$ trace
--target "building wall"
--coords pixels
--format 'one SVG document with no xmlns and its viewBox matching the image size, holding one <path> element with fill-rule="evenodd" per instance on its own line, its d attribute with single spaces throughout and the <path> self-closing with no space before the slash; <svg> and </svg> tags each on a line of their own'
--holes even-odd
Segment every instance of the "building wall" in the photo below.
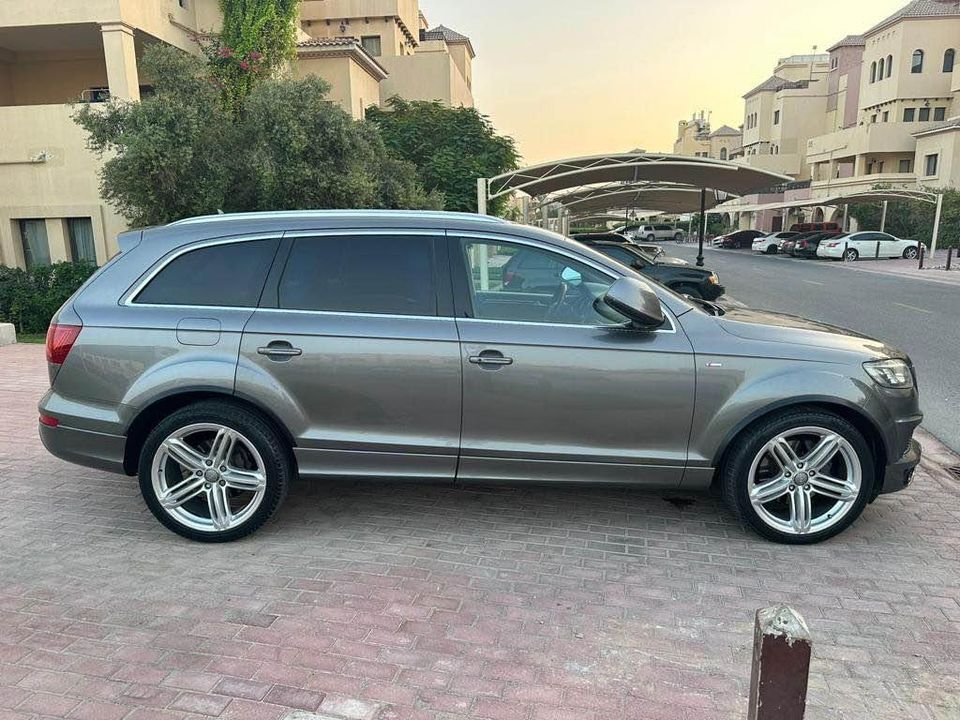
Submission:
<svg viewBox="0 0 960 720">
<path fill-rule="evenodd" d="M 99 160 L 85 148 L 85 133 L 72 119 L 73 108 L 68 105 L 34 105 L 26 106 L 0 107 L 0 124 L 5 140 L 0 149 L 0 249 L 3 264 L 23 266 L 18 219 L 50 219 L 47 229 L 52 259 L 67 259 L 63 243 L 62 219 L 72 217 L 89 217 L 93 225 L 98 262 L 104 262 L 116 251 L 115 236 L 126 228 L 126 221 L 113 211 L 100 199 L 96 174 Z M 42 156 L 46 157 L 46 162 L 30 162 Z"/>
<path fill-rule="evenodd" d="M 381 95 L 384 100 L 396 95 L 411 100 L 438 101 L 453 107 L 461 106 L 473 107 L 474 103 L 472 91 L 449 54 L 439 49 L 435 50 L 428 49 L 430 45 L 445 46 L 440 40 L 420 44 L 428 47 L 412 56 L 379 58 L 389 74 L 388 78 L 382 82 Z"/>
<path fill-rule="evenodd" d="M 6 80 L 0 84 L 0 105 L 60 104 L 69 101 L 79 101 L 85 91 L 93 87 L 106 87 L 108 83 L 106 64 L 102 51 L 54 51 L 39 53 L 16 53 L 15 62 L 5 62 L 0 58 L 0 71 Z"/>
<path fill-rule="evenodd" d="M 933 134 L 925 137 L 918 138 L 914 162 L 919 182 L 930 187 L 943 187 L 950 186 L 957 187 L 960 183 L 960 129 L 953 129 L 952 131 Z M 925 170 L 926 155 L 938 154 L 938 173 L 932 177 L 926 175 Z"/>
<path fill-rule="evenodd" d="M 301 27 L 313 37 L 361 36 L 376 35 L 381 36 L 382 52 L 384 56 L 410 55 L 415 51 L 409 44 L 409 38 L 405 35 L 395 19 L 399 20 L 414 37 L 418 36 L 420 21 L 419 0 L 302 0 L 300 12 Z M 341 31 L 339 23 L 343 20 L 347 20 L 345 30 Z"/>
<path fill-rule="evenodd" d="M 827 121 L 823 132 L 831 132 L 855 125 L 859 117 L 860 97 L 860 87 L 862 75 L 863 46 L 842 46 L 831 53 L 831 60 L 836 62 L 836 67 L 832 68 L 828 76 Z"/>
</svg>

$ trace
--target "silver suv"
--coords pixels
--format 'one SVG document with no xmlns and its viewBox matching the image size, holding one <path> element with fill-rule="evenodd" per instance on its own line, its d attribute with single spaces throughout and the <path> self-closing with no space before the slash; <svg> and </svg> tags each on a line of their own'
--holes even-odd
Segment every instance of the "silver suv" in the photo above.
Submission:
<svg viewBox="0 0 960 720">
<path fill-rule="evenodd" d="M 638 226 L 630 230 L 629 234 L 632 239 L 639 241 L 654 242 L 658 240 L 674 240 L 678 242 L 683 240 L 685 235 L 682 229 L 669 225 L 663 224 L 661 225 L 646 225 Z"/>
<path fill-rule="evenodd" d="M 787 543 L 815 543 L 843 530 L 880 494 L 899 490 L 909 482 L 921 450 L 911 436 L 921 419 L 913 369 L 907 355 L 880 342 L 799 318 L 756 311 L 728 310 L 677 295 L 588 247 L 548 232 L 478 216 L 432 213 L 326 211 L 201 217 L 120 236 L 120 252 L 62 307 L 50 326 L 47 347 L 51 388 L 39 403 L 41 440 L 53 454 L 70 461 L 138 477 L 143 497 L 157 519 L 176 533 L 201 541 L 231 541 L 253 532 L 276 512 L 294 475 L 458 482 L 592 482 L 686 491 L 717 487 L 738 517 L 766 538 Z M 510 258 L 519 253 L 539 255 L 551 273 L 530 277 Z"/>
</svg>

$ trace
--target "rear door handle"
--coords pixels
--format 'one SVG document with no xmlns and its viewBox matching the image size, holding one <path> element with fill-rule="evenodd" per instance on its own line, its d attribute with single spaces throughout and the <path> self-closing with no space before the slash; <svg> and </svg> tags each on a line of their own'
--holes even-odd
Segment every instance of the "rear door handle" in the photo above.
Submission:
<svg viewBox="0 0 960 720">
<path fill-rule="evenodd" d="M 290 343 L 283 341 L 274 341 L 268 345 L 257 349 L 258 354 L 266 356 L 272 359 L 287 359 L 302 355 L 302 349 L 293 347 Z"/>
<path fill-rule="evenodd" d="M 513 358 L 506 357 L 498 351 L 486 350 L 477 355 L 469 356 L 469 362 L 476 365 L 501 366 L 513 365 Z"/>
</svg>

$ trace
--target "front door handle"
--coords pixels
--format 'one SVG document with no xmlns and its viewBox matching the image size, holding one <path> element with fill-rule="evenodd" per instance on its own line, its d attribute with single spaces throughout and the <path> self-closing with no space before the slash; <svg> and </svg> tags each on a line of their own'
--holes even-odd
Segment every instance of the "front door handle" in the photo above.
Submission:
<svg viewBox="0 0 960 720">
<path fill-rule="evenodd" d="M 284 360 L 302 355 L 302 349 L 293 347 L 289 342 L 283 341 L 274 341 L 268 345 L 257 349 L 258 354 L 266 356 L 271 359 Z"/>
<path fill-rule="evenodd" d="M 513 364 L 513 358 L 506 357 L 498 351 L 490 350 L 484 350 L 479 355 L 469 356 L 469 362 L 476 365 L 485 366 L 507 366 Z"/>
</svg>

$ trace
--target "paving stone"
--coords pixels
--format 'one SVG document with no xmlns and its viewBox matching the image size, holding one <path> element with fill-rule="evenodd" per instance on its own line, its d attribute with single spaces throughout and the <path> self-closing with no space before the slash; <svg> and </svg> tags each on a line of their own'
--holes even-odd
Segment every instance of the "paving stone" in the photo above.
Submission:
<svg viewBox="0 0 960 720">
<path fill-rule="evenodd" d="M 909 490 L 880 498 L 840 537 L 816 547 L 776 547 L 743 530 L 714 496 L 694 494 L 679 508 L 658 493 L 602 488 L 460 488 L 382 483 L 296 481 L 275 522 L 243 542 L 223 546 L 191 544 L 164 530 L 145 509 L 134 479 L 64 464 L 44 451 L 36 433 L 36 404 L 47 385 L 43 346 L 20 344 L 0 348 L 0 719 L 196 720 L 213 716 L 233 720 L 282 720 L 300 712 L 303 720 L 461 720 L 468 718 L 543 720 L 626 718 L 696 720 L 745 717 L 754 609 L 787 600 L 803 612 L 814 636 L 810 720 L 954 719 L 960 709 L 960 485 L 938 466 L 960 461 L 928 436 L 920 437 L 929 453 Z"/>
</svg>

